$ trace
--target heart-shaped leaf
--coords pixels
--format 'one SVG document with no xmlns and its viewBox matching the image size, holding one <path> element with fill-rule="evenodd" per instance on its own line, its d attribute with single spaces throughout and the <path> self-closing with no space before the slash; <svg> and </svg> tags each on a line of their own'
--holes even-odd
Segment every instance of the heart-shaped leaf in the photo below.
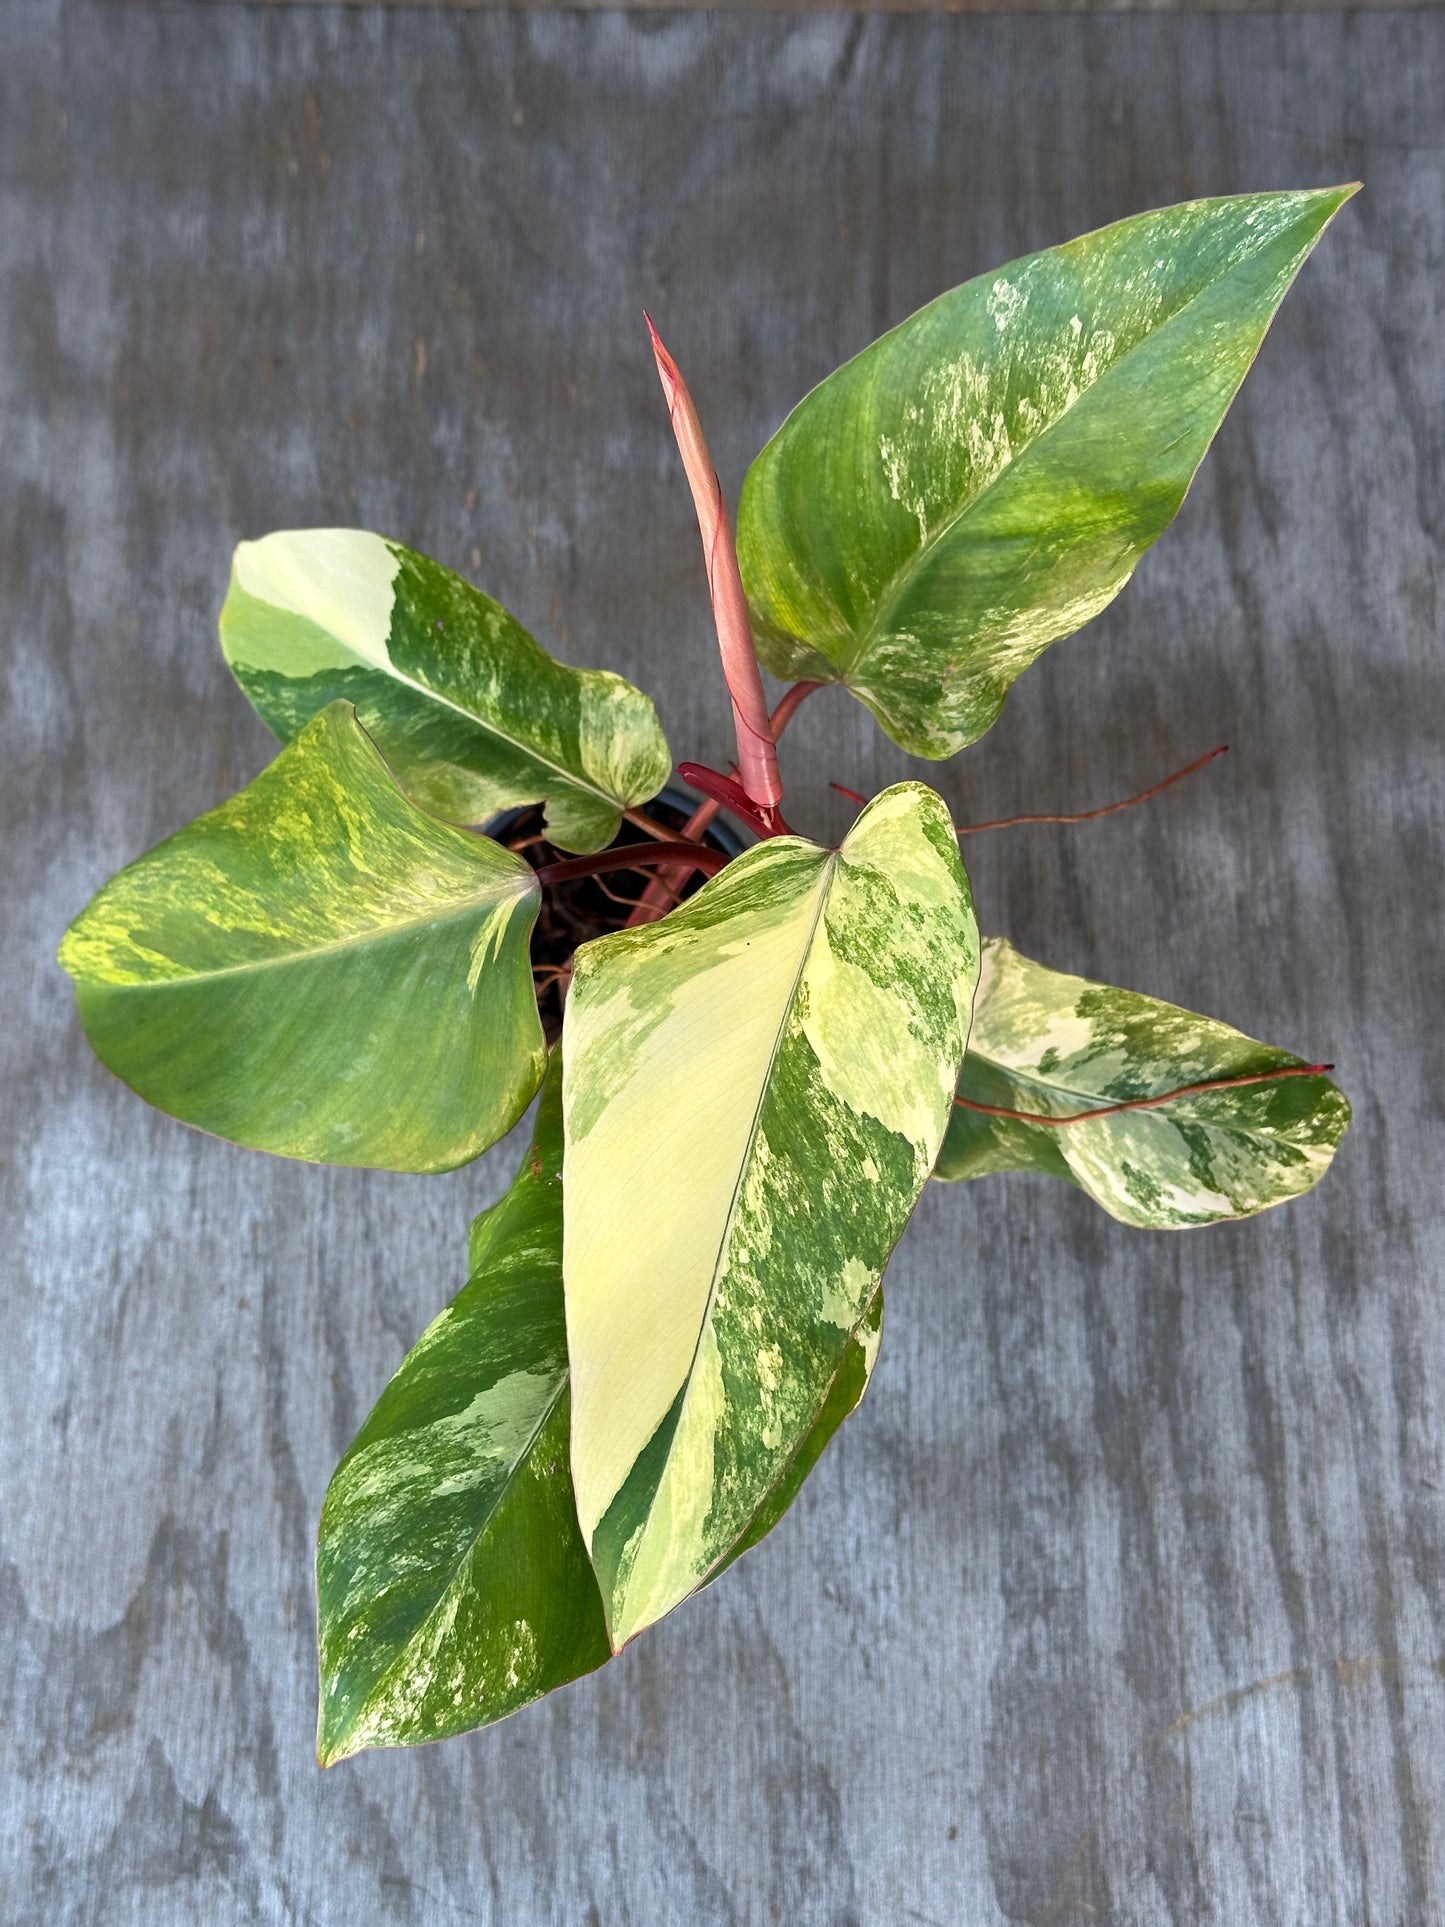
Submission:
<svg viewBox="0 0 1445 1927">
<path fill-rule="evenodd" d="M 66 934 L 59 959 L 75 980 L 82 1021 L 99 1058 L 141 1096 L 181 1120 L 248 1146 L 299 1158 L 410 1171 L 438 1171 L 467 1162 L 512 1127 L 537 1089 L 546 1061 L 527 948 L 541 896 L 534 873 L 521 859 L 495 842 L 435 820 L 404 797 L 347 703 L 337 703 L 315 718 L 251 785 L 126 868 L 100 891 Z"/>
<path fill-rule="evenodd" d="M 479 823 L 503 808 L 545 801 L 548 836 L 563 849 L 592 853 L 613 841 L 622 811 L 654 797 L 670 774 L 670 755 L 651 700 L 614 673 L 576 670 L 553 660 L 505 609 L 452 572 L 406 547 L 361 530 L 324 529 L 276 533 L 238 546 L 220 626 L 223 651 L 241 687 L 269 727 L 285 742 L 334 698 L 351 701 L 412 799 L 453 822 Z"/>
<path fill-rule="evenodd" d="M 752 466 L 741 494 L 739 556 L 763 662 L 781 676 L 846 683 L 903 749 L 928 757 L 952 756 L 995 721 L 1012 681 L 1052 642 L 1075 631 L 1110 602 L 1174 515 L 1291 281 L 1351 187 L 1193 202 L 1134 217 L 974 279 L 935 300 L 825 380 L 795 409 Z"/>
<path fill-rule="evenodd" d="M 1325 1075 L 1295 1076 L 1180 1097 L 1167 1104 L 1059 1126 L 1026 1124 L 957 1107 L 934 1175 L 942 1179 L 966 1179 L 1013 1168 L 1062 1177 L 1084 1190 L 1114 1217 L 1130 1225 L 1168 1230 L 1250 1215 L 1308 1191 L 1326 1171 L 1349 1122 L 1351 1107 Z M 1059 1117 L 1102 1106 L 1161 1096 L 1182 1086 L 1297 1067 L 1303 1060 L 1254 1041 L 1226 1025 L 1148 997 L 1056 972 L 1025 958 L 1004 939 L 986 939 L 969 1043 L 958 1094 L 994 1107 Z"/>
<path fill-rule="evenodd" d="M 490 1723 L 605 1662 L 609 1648 L 597 1587 L 578 1528 L 568 1462 L 569 1398 L 563 1295 L 560 1064 L 543 1085 L 531 1147 L 509 1192 L 472 1225 L 470 1281 L 408 1354 L 335 1473 L 323 1508 L 317 1554 L 321 1691 L 317 1751 L 323 1766 L 370 1746 L 420 1743 Z"/>
<path fill-rule="evenodd" d="M 869 1363 L 880 1275 L 932 1166 L 947 1123 L 977 968 L 977 937 L 970 897 L 945 805 L 930 789 L 907 783 L 886 791 L 863 812 L 839 852 L 786 836 L 753 847 L 660 924 L 599 939 L 579 950 L 564 1026 L 567 1209 L 564 1268 L 573 1392 L 572 1462 L 579 1510 L 616 1649 L 701 1584 L 737 1546 L 806 1456 L 842 1372 Z"/>
</svg>

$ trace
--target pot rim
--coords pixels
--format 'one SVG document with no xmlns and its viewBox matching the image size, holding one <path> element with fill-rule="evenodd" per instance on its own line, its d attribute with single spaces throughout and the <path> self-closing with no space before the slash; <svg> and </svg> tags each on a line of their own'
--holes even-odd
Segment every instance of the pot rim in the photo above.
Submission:
<svg viewBox="0 0 1445 1927">
<path fill-rule="evenodd" d="M 720 812 L 707 827 L 703 839 L 721 850 L 731 859 L 741 855 L 755 840 L 743 826 Z M 638 807 L 645 811 L 651 803 L 663 802 L 685 815 L 690 815 L 701 799 L 672 778 L 656 794 Z M 480 833 L 498 840 L 531 809 L 540 806 L 528 803 L 501 811 L 479 826 Z"/>
</svg>

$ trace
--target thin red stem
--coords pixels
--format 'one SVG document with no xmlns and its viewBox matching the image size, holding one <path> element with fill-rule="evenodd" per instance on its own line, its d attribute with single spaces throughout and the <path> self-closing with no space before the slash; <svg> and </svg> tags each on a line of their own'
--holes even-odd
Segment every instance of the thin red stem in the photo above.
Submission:
<svg viewBox="0 0 1445 1927">
<path fill-rule="evenodd" d="M 538 869 L 534 874 L 543 886 L 620 869 L 666 865 L 676 868 L 679 854 L 671 845 L 630 845 L 564 860 Z M 726 853 L 698 844 L 688 855 L 688 865 L 714 876 L 728 861 Z"/>
<path fill-rule="evenodd" d="M 1335 1069 L 1332 1063 L 1280 1067 L 1268 1071 L 1191 1083 L 1159 1095 L 1131 1100 L 1065 1115 L 1027 1113 L 955 1096 L 955 1105 L 980 1114 L 1028 1124 L 1055 1127 L 1075 1124 L 1125 1112 L 1155 1108 L 1187 1096 L 1295 1077 L 1324 1075 Z"/>
<path fill-rule="evenodd" d="M 722 805 L 714 799 L 708 798 L 698 805 L 687 820 L 684 826 L 685 833 L 695 840 L 700 840 L 702 835 L 720 812 Z"/>
<path fill-rule="evenodd" d="M 1228 745 L 1221 745 L 1143 791 L 1122 801 L 1093 810 L 1070 814 L 1028 814 L 971 825 L 953 826 L 959 836 L 1020 825 L 1041 823 L 1074 824 L 1092 820 L 1125 810 L 1145 801 L 1192 774 L 1228 751 Z"/>
<path fill-rule="evenodd" d="M 803 680 L 795 683 L 786 691 L 771 715 L 771 727 L 774 744 L 779 739 L 803 701 L 825 685 L 820 682 Z"/>
<path fill-rule="evenodd" d="M 685 829 L 681 832 L 674 830 L 650 817 L 640 808 L 628 808 L 623 811 L 624 819 L 654 838 L 663 841 L 689 841 L 689 834 Z"/>
<path fill-rule="evenodd" d="M 1130 798 L 1093 810 L 1069 814 L 1026 814 L 969 825 L 952 825 L 959 837 L 984 831 L 1031 824 L 1078 824 L 1125 810 L 1150 799 L 1227 752 L 1229 745 L 1220 745 L 1176 772 Z M 842 784 L 830 782 L 829 787 L 862 807 L 870 800 Z"/>
<path fill-rule="evenodd" d="M 603 875 L 597 875 L 593 880 L 597 887 L 606 898 L 620 908 L 630 912 L 639 900 L 636 895 L 630 899 L 607 884 Z"/>
</svg>

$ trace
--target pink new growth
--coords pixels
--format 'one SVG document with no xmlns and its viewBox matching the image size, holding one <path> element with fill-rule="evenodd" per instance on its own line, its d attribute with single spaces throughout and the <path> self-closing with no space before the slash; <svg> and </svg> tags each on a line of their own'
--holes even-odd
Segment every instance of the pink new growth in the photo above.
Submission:
<svg viewBox="0 0 1445 1927">
<path fill-rule="evenodd" d="M 695 407 L 684 380 L 650 318 L 645 316 L 667 405 L 695 505 L 702 541 L 723 669 L 732 702 L 738 746 L 738 767 L 745 794 L 768 811 L 780 803 L 783 795 L 769 714 L 760 676 L 730 522 Z"/>
<path fill-rule="evenodd" d="M 741 818 L 764 839 L 781 834 L 792 834 L 776 808 L 764 808 L 753 801 L 739 783 L 724 774 L 690 762 L 683 762 L 678 767 L 678 774 L 685 784 Z"/>
</svg>

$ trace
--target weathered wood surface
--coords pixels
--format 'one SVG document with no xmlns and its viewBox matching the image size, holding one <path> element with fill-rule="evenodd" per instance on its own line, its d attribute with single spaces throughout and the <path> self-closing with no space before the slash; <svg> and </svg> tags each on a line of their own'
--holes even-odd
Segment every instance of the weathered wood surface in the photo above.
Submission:
<svg viewBox="0 0 1445 1927">
<path fill-rule="evenodd" d="M 629 11 L 859 12 L 944 13 L 1074 13 L 1275 12 L 1355 10 L 1397 10 L 1438 6 L 1441 0 L 880 0 L 863 10 L 856 0 L 723 0 L 715 7 L 700 0 L 631 0 Z M 379 5 L 400 9 L 529 10 L 606 11 L 606 0 L 330 0 L 331 4 L 372 8 Z M 317 0 L 256 0 L 257 4 L 277 6 L 313 6 Z M 190 4 L 231 4 L 233 0 L 189 0 Z"/>
<path fill-rule="evenodd" d="M 1445 1320 L 1441 1320 L 1442 684 L 1440 585 L 1445 439 L 1445 16 L 933 21 L 18 6 L 0 24 L 0 623 L 4 659 L 4 1263 L 0 1914 L 7 1923 L 967 1923 L 1428 1923 L 1445 1918 Z M 253 775 L 269 742 L 229 682 L 212 635 L 232 542 L 277 525 L 358 519 L 471 569 L 566 657 L 611 665 L 655 690 L 677 753 L 727 754 L 690 513 L 639 320 L 646 299 L 695 382 L 729 487 L 788 404 L 842 357 L 954 279 L 1131 210 L 1195 193 L 1365 178 L 1290 300 L 1180 520 L 1112 611 L 1026 676 L 991 736 L 937 778 L 961 812 L 1090 805 L 1129 792 L 1223 739 L 1234 755 L 1144 810 L 1079 829 L 1024 830 L 968 846 L 985 923 L 1043 959 L 1177 999 L 1340 1066 L 1357 1124 L 1313 1198 L 1240 1227 L 1175 1236 L 1128 1233 L 1063 1186 L 1006 1178 L 928 1195 L 894 1268 L 878 1379 L 786 1524 L 742 1566 L 596 1676 L 485 1735 L 315 1770 L 311 1542 L 327 1475 L 401 1352 L 461 1279 L 467 1217 L 499 1189 L 515 1146 L 445 1180 L 334 1174 L 232 1150 L 149 1113 L 91 1061 L 51 952 L 66 920 L 116 866 Z M 785 752 L 794 820 L 836 834 L 845 818 L 827 778 L 871 790 L 906 768 L 858 708 L 831 694 L 804 710 Z"/>
</svg>

